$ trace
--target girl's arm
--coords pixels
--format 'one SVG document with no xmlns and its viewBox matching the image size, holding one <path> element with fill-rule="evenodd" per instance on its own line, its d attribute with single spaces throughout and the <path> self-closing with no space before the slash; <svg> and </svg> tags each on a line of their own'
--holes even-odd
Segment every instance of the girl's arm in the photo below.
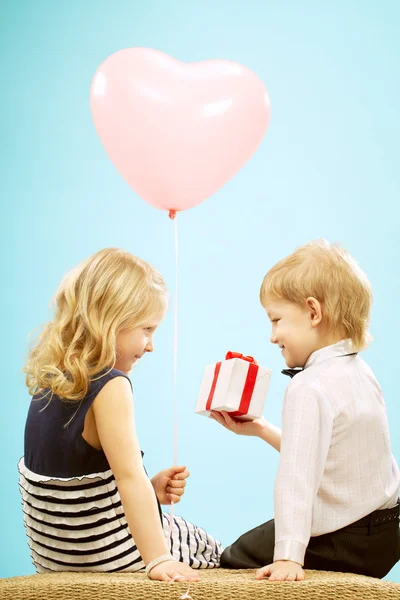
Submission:
<svg viewBox="0 0 400 600">
<path fill-rule="evenodd" d="M 135 428 L 132 393 L 129 381 L 123 377 L 116 377 L 107 383 L 102 389 L 93 403 L 93 409 L 97 431 L 101 445 L 115 478 L 124 511 L 130 531 L 145 564 L 161 556 L 169 553 L 162 529 L 154 490 L 144 470 L 141 454 Z"/>
<path fill-rule="evenodd" d="M 123 377 L 117 377 L 106 383 L 92 404 L 98 436 L 103 449 L 115 478 L 124 511 L 130 531 L 144 562 L 147 565 L 154 560 L 162 557 L 164 561 L 150 569 L 149 578 L 170 582 L 185 579 L 191 581 L 199 581 L 199 576 L 189 565 L 176 561 L 169 553 L 160 520 L 154 489 L 145 472 L 135 429 L 132 392 L 128 380 Z"/>
<path fill-rule="evenodd" d="M 281 430 L 267 421 L 263 416 L 252 421 L 243 421 L 230 417 L 229 413 L 224 411 L 220 412 L 212 411 L 211 417 L 226 428 L 239 435 L 243 435 L 259 437 L 276 449 L 278 451 L 280 451 L 281 437 Z"/>
<path fill-rule="evenodd" d="M 149 578 L 170 582 L 185 579 L 191 581 L 199 581 L 199 575 L 186 564 L 174 560 L 169 552 L 161 524 L 154 490 L 145 472 L 135 429 L 132 393 L 128 380 L 123 377 L 117 377 L 106 383 L 92 404 L 99 440 L 114 475 L 129 528 L 136 545 L 146 565 L 158 558 L 169 558 L 150 569 Z"/>
</svg>

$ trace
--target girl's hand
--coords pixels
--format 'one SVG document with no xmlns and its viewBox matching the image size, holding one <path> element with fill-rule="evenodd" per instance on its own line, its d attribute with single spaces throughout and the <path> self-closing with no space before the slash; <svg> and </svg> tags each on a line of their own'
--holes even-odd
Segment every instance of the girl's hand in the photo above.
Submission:
<svg viewBox="0 0 400 600">
<path fill-rule="evenodd" d="M 210 417 L 232 432 L 239 435 L 254 436 L 261 437 L 261 434 L 267 422 L 263 416 L 252 421 L 244 421 L 237 419 L 231 417 L 228 412 L 224 411 L 219 412 L 215 411 L 211 411 Z"/>
<path fill-rule="evenodd" d="M 267 577 L 270 581 L 299 581 L 304 580 L 305 574 L 302 566 L 298 563 L 286 560 L 280 560 L 282 561 L 277 561 L 258 570 L 256 574 L 256 579 L 260 580 Z"/>
<path fill-rule="evenodd" d="M 176 561 L 166 561 L 152 568 L 149 574 L 149 579 L 170 582 L 176 581 L 178 582 L 187 580 L 188 581 L 199 581 L 200 579 L 199 574 L 186 564 Z"/>
<path fill-rule="evenodd" d="M 171 504 L 171 502 L 178 503 L 184 493 L 184 489 L 186 485 L 186 480 L 190 475 L 185 466 L 173 466 L 168 469 L 161 471 L 152 478 L 151 482 L 155 491 L 160 504 L 165 505 Z"/>
</svg>

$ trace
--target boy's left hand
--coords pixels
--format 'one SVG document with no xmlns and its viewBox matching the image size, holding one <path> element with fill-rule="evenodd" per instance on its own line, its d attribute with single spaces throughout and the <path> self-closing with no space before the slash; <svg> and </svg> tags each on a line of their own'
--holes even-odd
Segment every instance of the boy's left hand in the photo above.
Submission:
<svg viewBox="0 0 400 600">
<path fill-rule="evenodd" d="M 160 504 L 165 505 L 171 504 L 171 502 L 178 503 L 184 493 L 184 489 L 186 485 L 186 480 L 190 475 L 185 466 L 174 466 L 162 471 L 161 471 L 152 478 L 151 481 Z"/>
<path fill-rule="evenodd" d="M 271 581 L 299 581 L 304 580 L 305 574 L 302 566 L 298 563 L 286 560 L 277 561 L 260 569 L 256 572 L 256 579 L 260 579 L 267 578 Z"/>
</svg>

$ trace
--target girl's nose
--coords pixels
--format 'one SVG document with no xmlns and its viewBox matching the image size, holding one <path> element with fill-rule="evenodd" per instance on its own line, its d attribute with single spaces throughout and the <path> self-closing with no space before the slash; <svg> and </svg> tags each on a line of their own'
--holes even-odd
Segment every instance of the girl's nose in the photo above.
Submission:
<svg viewBox="0 0 400 600">
<path fill-rule="evenodd" d="M 145 352 L 153 352 L 154 348 L 153 343 L 151 340 L 146 346 L 145 350 L 147 351 Z"/>
</svg>

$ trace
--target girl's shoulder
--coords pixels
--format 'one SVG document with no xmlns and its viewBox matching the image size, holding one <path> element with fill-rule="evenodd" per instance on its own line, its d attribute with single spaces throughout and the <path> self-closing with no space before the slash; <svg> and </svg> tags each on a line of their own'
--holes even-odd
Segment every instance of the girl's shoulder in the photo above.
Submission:
<svg viewBox="0 0 400 600">
<path fill-rule="evenodd" d="M 132 387 L 132 385 L 129 376 L 125 373 L 117 369 L 113 368 L 104 371 L 92 377 L 89 386 L 88 392 L 86 397 L 93 398 L 93 396 L 97 396 L 101 389 L 111 380 L 117 377 L 123 377 L 127 379 Z"/>
<path fill-rule="evenodd" d="M 28 422 L 39 418 L 42 422 L 50 420 L 51 421 L 62 422 L 64 425 L 68 423 L 70 428 L 81 428 L 87 412 L 102 389 L 108 382 L 118 377 L 123 377 L 129 381 L 131 387 L 133 386 L 127 374 L 115 368 L 105 370 L 91 377 L 86 395 L 80 400 L 73 401 L 63 398 L 58 397 L 56 394 L 52 394 L 50 389 L 43 390 L 34 396 L 31 401 L 28 413 Z"/>
<path fill-rule="evenodd" d="M 87 402 L 92 403 L 94 399 L 105 385 L 111 380 L 117 377 L 123 377 L 128 380 L 132 389 L 132 384 L 128 375 L 117 369 L 113 368 L 104 370 L 96 374 L 91 377 L 86 395 L 80 402 L 81 404 Z M 32 401 L 36 404 L 46 404 L 49 400 L 56 399 L 60 401 L 61 403 L 74 404 L 69 401 L 52 394 L 50 389 L 44 389 L 37 393 L 32 397 Z"/>
</svg>

